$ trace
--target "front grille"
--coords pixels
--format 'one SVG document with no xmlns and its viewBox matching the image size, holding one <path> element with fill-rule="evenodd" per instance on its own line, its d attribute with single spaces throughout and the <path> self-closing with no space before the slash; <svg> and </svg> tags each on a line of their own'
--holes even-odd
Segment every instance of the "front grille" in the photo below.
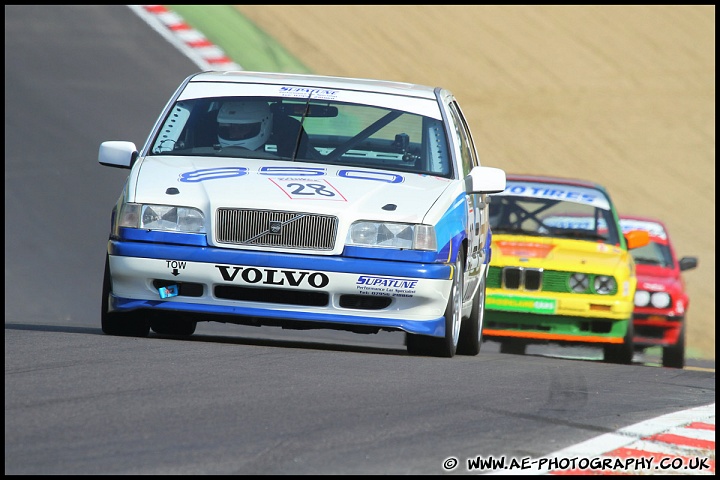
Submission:
<svg viewBox="0 0 720 480">
<path fill-rule="evenodd" d="M 546 270 L 544 269 L 532 269 L 520 267 L 499 267 L 491 266 L 488 271 L 487 282 L 487 287 L 492 288 L 505 288 L 511 290 L 540 291 L 562 293 L 574 293 L 597 294 L 597 292 L 589 288 L 583 292 L 574 292 L 570 286 L 570 279 L 574 272 Z M 592 285 L 596 276 L 595 274 L 587 274 L 588 278 L 588 284 Z M 612 296 L 617 293 L 617 288 L 607 293 Z"/>
<path fill-rule="evenodd" d="M 338 222 L 338 217 L 296 212 L 261 210 L 218 208 L 216 216 L 216 242 L 230 244 L 320 250 L 332 250 L 334 246 Z"/>
<path fill-rule="evenodd" d="M 502 271 L 502 285 L 507 289 L 514 289 L 530 291 L 540 291 L 542 284 L 543 270 L 519 267 L 505 267 Z"/>
</svg>

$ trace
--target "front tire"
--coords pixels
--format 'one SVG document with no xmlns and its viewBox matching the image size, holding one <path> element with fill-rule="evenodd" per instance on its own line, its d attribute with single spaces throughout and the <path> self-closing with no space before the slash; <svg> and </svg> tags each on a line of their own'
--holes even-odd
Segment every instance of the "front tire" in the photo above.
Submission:
<svg viewBox="0 0 720 480">
<path fill-rule="evenodd" d="M 178 317 L 171 317 L 171 314 L 163 313 L 161 316 L 150 321 L 150 327 L 155 333 L 163 335 L 186 336 L 190 336 L 196 331 L 197 322 L 186 318 Z"/>
<path fill-rule="evenodd" d="M 668 347 L 664 347 L 662 353 L 662 363 L 663 367 L 673 368 L 677 368 L 681 369 L 684 368 L 685 352 L 685 323 L 683 318 L 682 321 L 683 323 L 676 344 Z"/>
<path fill-rule="evenodd" d="M 445 312 L 445 337 L 434 337 L 425 335 L 407 334 L 406 339 L 407 351 L 412 355 L 423 355 L 452 358 L 456 354 L 460 335 L 460 328 L 462 321 L 462 306 L 464 293 L 464 254 L 460 250 L 455 261 L 451 290 Z"/>
<path fill-rule="evenodd" d="M 634 331 L 632 317 L 627 321 L 628 323 L 627 330 L 622 344 L 613 344 L 604 346 L 604 362 L 608 363 L 623 364 L 631 364 L 634 353 L 634 346 L 633 341 Z"/>
<path fill-rule="evenodd" d="M 474 356 L 479 354 L 482 342 L 482 334 L 485 306 L 486 280 L 484 276 L 473 300 L 471 312 L 468 318 L 462 321 L 460 332 L 457 354 Z"/>
<path fill-rule="evenodd" d="M 102 294 L 101 311 L 101 325 L 103 333 L 110 335 L 124 336 L 145 337 L 149 335 L 150 327 L 149 322 L 145 319 L 141 317 L 135 312 L 109 312 L 109 299 L 112 289 L 112 280 L 109 265 L 109 257 L 106 253 Z"/>
</svg>

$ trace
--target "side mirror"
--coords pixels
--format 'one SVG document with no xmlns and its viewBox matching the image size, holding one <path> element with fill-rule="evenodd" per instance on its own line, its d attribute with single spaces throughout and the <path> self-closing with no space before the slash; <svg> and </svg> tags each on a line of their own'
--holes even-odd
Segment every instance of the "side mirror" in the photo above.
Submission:
<svg viewBox="0 0 720 480">
<path fill-rule="evenodd" d="M 466 187 L 469 193 L 475 193 L 486 194 L 499 193 L 505 190 L 506 186 L 506 174 L 504 170 L 497 168 L 490 167 L 476 166 L 471 171 L 469 175 L 466 179 Z"/>
<path fill-rule="evenodd" d="M 697 257 L 689 256 L 684 256 L 679 261 L 679 267 L 681 271 L 684 271 L 696 268 L 698 263 Z"/>
<path fill-rule="evenodd" d="M 138 155 L 137 148 L 133 142 L 123 141 L 107 141 L 101 143 L 98 155 L 98 162 L 102 165 L 119 168 L 131 168 Z"/>
<path fill-rule="evenodd" d="M 649 232 L 645 230 L 633 230 L 624 233 L 628 249 L 630 250 L 642 247 L 648 245 L 650 242 L 649 236 Z"/>
</svg>

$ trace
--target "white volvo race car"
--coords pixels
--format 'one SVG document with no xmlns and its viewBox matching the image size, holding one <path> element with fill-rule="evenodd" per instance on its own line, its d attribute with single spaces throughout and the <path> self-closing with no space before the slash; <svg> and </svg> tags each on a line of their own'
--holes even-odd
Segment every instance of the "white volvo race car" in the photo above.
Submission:
<svg viewBox="0 0 720 480">
<path fill-rule="evenodd" d="M 457 354 L 476 355 L 481 347 L 486 275 L 491 256 L 491 235 L 488 218 L 488 195 L 505 190 L 505 171 L 480 165 L 469 127 L 454 96 L 447 89 L 376 80 L 241 71 L 197 73 L 185 79 L 168 102 L 142 149 L 127 141 L 104 141 L 99 148 L 99 164 L 131 170 L 112 215 L 102 298 L 102 331 L 108 335 L 147 336 L 151 330 L 162 335 L 192 335 L 199 320 L 300 329 L 328 328 L 363 333 L 404 330 L 409 354 L 451 357 Z"/>
</svg>

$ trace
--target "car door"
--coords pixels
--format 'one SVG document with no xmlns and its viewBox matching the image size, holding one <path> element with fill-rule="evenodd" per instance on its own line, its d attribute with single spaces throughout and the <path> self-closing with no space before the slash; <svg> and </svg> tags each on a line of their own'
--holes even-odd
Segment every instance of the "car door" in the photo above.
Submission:
<svg viewBox="0 0 720 480">
<path fill-rule="evenodd" d="M 488 233 L 488 227 L 484 219 L 488 218 L 488 209 L 485 199 L 486 195 L 472 194 L 468 193 L 466 197 L 467 215 L 467 229 L 466 233 L 468 241 L 467 264 L 466 272 L 470 274 L 469 283 L 465 291 L 466 295 L 466 300 L 470 298 L 474 292 L 486 262 L 484 248 Z M 469 127 L 457 101 L 452 101 L 449 105 L 449 111 L 452 117 L 455 128 L 453 133 L 460 152 L 460 178 L 467 178 L 472 168 L 479 165 L 477 153 Z"/>
</svg>

